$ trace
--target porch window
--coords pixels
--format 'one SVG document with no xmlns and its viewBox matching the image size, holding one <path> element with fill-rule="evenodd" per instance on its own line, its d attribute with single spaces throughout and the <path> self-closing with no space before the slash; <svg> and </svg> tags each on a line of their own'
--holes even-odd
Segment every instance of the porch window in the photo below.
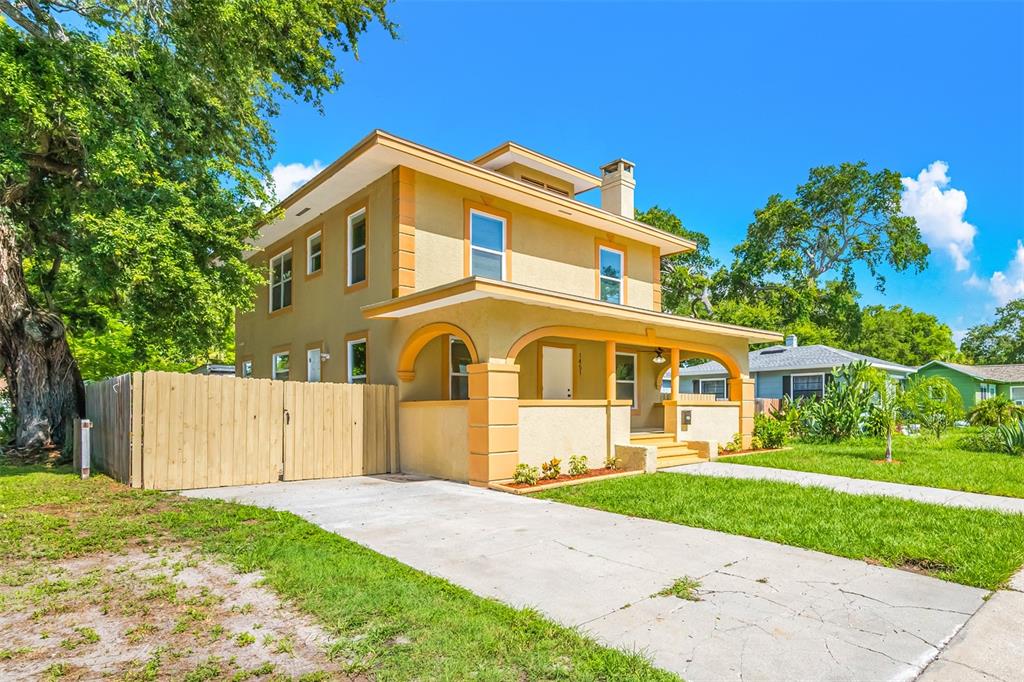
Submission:
<svg viewBox="0 0 1024 682">
<path fill-rule="evenodd" d="M 504 280 L 505 276 L 506 220 L 471 209 L 470 214 L 470 275 L 497 280 Z"/>
<path fill-rule="evenodd" d="M 248 378 L 252 377 L 253 373 L 253 362 L 250 358 L 241 362 L 241 378 Z"/>
<path fill-rule="evenodd" d="M 367 271 L 367 255 L 366 209 L 362 208 L 348 217 L 348 226 L 347 285 L 351 287 L 366 281 Z"/>
<path fill-rule="evenodd" d="M 318 231 L 307 237 L 306 242 L 307 264 L 307 274 L 314 274 L 319 272 L 322 267 L 322 231 Z"/>
<path fill-rule="evenodd" d="M 601 300 L 612 303 L 622 304 L 623 275 L 623 266 L 624 256 L 623 252 L 602 245 L 599 249 L 599 294 Z"/>
<path fill-rule="evenodd" d="M 726 379 L 714 379 L 710 380 L 700 380 L 700 394 L 714 395 L 717 400 L 726 400 L 727 396 Z"/>
<path fill-rule="evenodd" d="M 347 370 L 349 383 L 363 384 L 367 383 L 367 366 L 366 362 L 367 352 L 367 342 L 365 338 L 348 340 L 347 344 L 348 368 Z"/>
<path fill-rule="evenodd" d="M 823 398 L 824 392 L 824 374 L 797 374 L 792 376 L 792 384 L 791 391 L 793 399 L 808 397 Z"/>
<path fill-rule="evenodd" d="M 451 400 L 468 400 L 468 367 L 472 360 L 466 344 L 456 337 L 449 336 L 449 396 Z"/>
<path fill-rule="evenodd" d="M 272 378 L 276 380 L 289 380 L 289 352 L 279 352 L 272 355 Z"/>
<path fill-rule="evenodd" d="M 292 250 L 288 249 L 270 260 L 270 292 L 269 301 L 270 311 L 273 312 L 290 306 L 292 302 Z"/>
<path fill-rule="evenodd" d="M 1019 386 L 1014 386 L 1010 387 L 1010 397 L 1013 402 L 1019 405 L 1024 405 L 1024 385 Z"/>
<path fill-rule="evenodd" d="M 307 349 L 307 382 L 319 382 L 321 379 L 321 349 L 319 347 Z"/>
<path fill-rule="evenodd" d="M 630 400 L 633 408 L 637 407 L 636 374 L 636 366 L 637 358 L 636 354 L 628 353 L 616 353 L 616 399 L 621 400 Z"/>
</svg>

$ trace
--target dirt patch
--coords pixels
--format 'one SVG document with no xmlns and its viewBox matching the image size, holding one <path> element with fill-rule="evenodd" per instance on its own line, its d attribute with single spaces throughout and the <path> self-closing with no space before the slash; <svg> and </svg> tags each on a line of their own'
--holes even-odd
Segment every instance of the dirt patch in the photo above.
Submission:
<svg viewBox="0 0 1024 682">
<path fill-rule="evenodd" d="M 932 577 L 940 576 L 940 574 L 953 572 L 955 568 L 941 562 L 929 559 L 919 558 L 907 558 L 892 566 L 898 569 Z M 891 565 L 873 558 L 867 558 L 863 560 L 870 565 L 883 566 L 889 566 Z"/>
<path fill-rule="evenodd" d="M 871 462 L 876 464 L 889 465 L 894 465 L 901 464 L 903 461 L 895 459 L 888 461 L 883 458 L 881 459 L 872 459 Z"/>
<path fill-rule="evenodd" d="M 5 565 L 0 573 L 0 663 L 4 679 L 42 679 L 81 680 L 105 677 L 130 680 L 177 679 L 255 679 L 259 678 L 348 679 L 326 653 L 332 638 L 310 618 L 283 604 L 275 594 L 261 585 L 262 575 L 255 573 L 241 574 L 180 547 L 152 553 L 136 549 L 115 555 L 94 555 L 48 564 L 41 562 L 15 562 Z"/>
</svg>

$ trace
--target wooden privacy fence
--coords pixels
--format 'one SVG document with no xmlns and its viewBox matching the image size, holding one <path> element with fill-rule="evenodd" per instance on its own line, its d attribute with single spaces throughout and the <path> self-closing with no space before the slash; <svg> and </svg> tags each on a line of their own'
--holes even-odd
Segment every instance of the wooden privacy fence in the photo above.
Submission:
<svg viewBox="0 0 1024 682">
<path fill-rule="evenodd" d="M 397 398 L 395 386 L 292 382 L 147 371 L 112 378 L 86 386 L 86 413 L 92 424 L 93 465 L 121 482 L 148 489 L 185 489 L 265 483 L 277 481 L 378 474 L 397 471 Z"/>
</svg>

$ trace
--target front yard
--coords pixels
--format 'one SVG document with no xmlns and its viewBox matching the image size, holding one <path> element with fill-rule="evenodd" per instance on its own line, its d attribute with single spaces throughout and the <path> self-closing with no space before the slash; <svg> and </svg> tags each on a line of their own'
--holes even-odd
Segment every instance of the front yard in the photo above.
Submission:
<svg viewBox="0 0 1024 682">
<path fill-rule="evenodd" d="M 880 439 L 865 438 L 837 444 L 797 442 L 788 450 L 733 457 L 720 460 L 731 464 L 761 466 L 941 488 L 970 492 L 1024 498 L 1024 458 L 992 452 L 977 452 L 964 449 L 961 441 L 970 433 L 970 429 L 958 429 L 945 433 L 940 441 L 929 435 L 894 437 L 894 463 L 888 464 L 879 461 L 884 455 L 884 445 Z"/>
<path fill-rule="evenodd" d="M 988 589 L 999 589 L 1024 562 L 1024 516 L 939 506 L 886 497 L 854 495 L 792 484 L 660 473 L 543 491 L 532 496 L 617 513 L 753 537 L 920 572 L 951 581 Z"/>
<path fill-rule="evenodd" d="M 415 570 L 289 514 L 242 505 L 130 490 L 101 475 L 82 482 L 65 471 L 0 466 L 0 664 L 5 669 L 31 670 L 50 678 L 93 679 L 102 672 L 118 679 L 252 679 L 279 676 L 307 679 L 677 679 L 650 666 L 641 655 L 607 649 L 528 610 L 516 610 Z"/>
</svg>

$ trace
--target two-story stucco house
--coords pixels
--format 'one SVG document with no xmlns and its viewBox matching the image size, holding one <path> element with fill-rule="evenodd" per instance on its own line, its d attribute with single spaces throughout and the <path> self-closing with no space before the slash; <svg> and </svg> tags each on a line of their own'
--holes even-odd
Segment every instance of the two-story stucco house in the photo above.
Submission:
<svg viewBox="0 0 1024 682">
<path fill-rule="evenodd" d="M 617 446 L 636 441 L 659 444 L 659 464 L 679 463 L 707 450 L 706 444 L 752 433 L 754 386 L 748 375 L 748 344 L 782 339 L 774 333 L 664 314 L 660 304 L 660 258 L 696 248 L 692 242 L 633 220 L 633 164 L 620 158 L 592 174 L 509 142 L 469 162 L 376 130 L 281 203 L 283 218 L 264 226 L 249 259 L 269 274 L 253 309 L 237 317 L 238 375 L 309 381 L 393 383 L 399 388 L 399 454 L 401 470 L 482 484 L 511 477 L 516 465 L 584 453 L 595 467 Z M 680 358 L 711 357 L 727 368 L 731 401 L 710 401 L 675 391 Z M 579 194 L 599 189 L 600 207 L 578 200 Z M 669 371 L 671 394 L 663 401 L 660 384 Z"/>
</svg>

